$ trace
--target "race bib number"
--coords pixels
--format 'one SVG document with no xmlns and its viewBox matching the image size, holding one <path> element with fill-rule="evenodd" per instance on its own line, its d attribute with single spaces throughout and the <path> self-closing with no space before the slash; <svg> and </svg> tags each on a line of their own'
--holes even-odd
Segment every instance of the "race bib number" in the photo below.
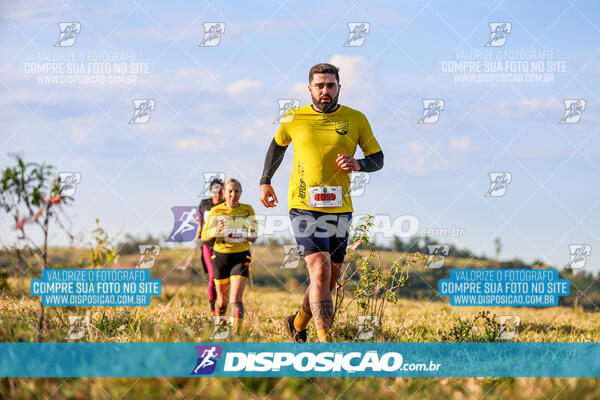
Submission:
<svg viewBox="0 0 600 400">
<path fill-rule="evenodd" d="M 246 241 L 248 236 L 248 230 L 246 229 L 229 229 L 225 231 L 225 241 L 230 243 L 241 242 Z"/>
<path fill-rule="evenodd" d="M 342 186 L 330 186 L 328 187 L 309 187 L 309 205 L 312 207 L 342 207 Z"/>
</svg>

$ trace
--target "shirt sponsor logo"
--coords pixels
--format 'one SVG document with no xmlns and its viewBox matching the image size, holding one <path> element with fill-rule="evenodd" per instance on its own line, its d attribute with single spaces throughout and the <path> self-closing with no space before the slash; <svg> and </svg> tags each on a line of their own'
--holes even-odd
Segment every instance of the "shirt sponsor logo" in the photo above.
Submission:
<svg viewBox="0 0 600 400">
<path fill-rule="evenodd" d="M 348 132 L 348 121 L 346 120 L 344 121 L 335 121 L 335 131 L 340 135 L 346 135 Z"/>
</svg>

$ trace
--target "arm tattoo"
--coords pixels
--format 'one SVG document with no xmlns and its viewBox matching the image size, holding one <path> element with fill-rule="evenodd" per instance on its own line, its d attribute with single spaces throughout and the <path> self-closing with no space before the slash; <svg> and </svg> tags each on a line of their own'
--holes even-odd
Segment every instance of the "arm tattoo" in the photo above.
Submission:
<svg viewBox="0 0 600 400">
<path fill-rule="evenodd" d="M 324 328 L 330 328 L 333 324 L 333 300 L 323 300 L 321 301 L 310 302 L 310 307 L 312 314 L 315 319 L 315 324 L 319 320 L 321 321 Z"/>
</svg>

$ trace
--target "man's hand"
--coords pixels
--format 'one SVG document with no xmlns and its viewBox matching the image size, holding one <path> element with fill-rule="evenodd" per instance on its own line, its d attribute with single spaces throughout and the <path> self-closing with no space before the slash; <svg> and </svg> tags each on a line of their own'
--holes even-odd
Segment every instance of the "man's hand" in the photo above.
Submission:
<svg viewBox="0 0 600 400">
<path fill-rule="evenodd" d="M 261 184 L 259 192 L 259 197 L 262 204 L 266 207 L 275 207 L 278 202 L 275 192 L 273 188 L 270 184 Z"/>
<path fill-rule="evenodd" d="M 342 170 L 347 171 L 359 171 L 360 169 L 360 165 L 356 159 L 354 157 L 350 156 L 346 156 L 342 154 L 338 154 L 336 161 L 338 165 Z"/>
</svg>

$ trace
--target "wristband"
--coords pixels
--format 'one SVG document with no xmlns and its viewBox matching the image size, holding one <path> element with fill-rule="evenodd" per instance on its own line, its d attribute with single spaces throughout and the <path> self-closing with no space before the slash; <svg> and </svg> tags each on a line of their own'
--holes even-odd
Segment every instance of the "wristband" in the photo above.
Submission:
<svg viewBox="0 0 600 400">
<path fill-rule="evenodd" d="M 360 166 L 360 167 L 359 171 L 363 171 L 365 169 L 366 163 L 365 165 L 365 161 L 364 159 L 360 159 L 359 161 L 358 159 L 358 162 Z"/>
</svg>

